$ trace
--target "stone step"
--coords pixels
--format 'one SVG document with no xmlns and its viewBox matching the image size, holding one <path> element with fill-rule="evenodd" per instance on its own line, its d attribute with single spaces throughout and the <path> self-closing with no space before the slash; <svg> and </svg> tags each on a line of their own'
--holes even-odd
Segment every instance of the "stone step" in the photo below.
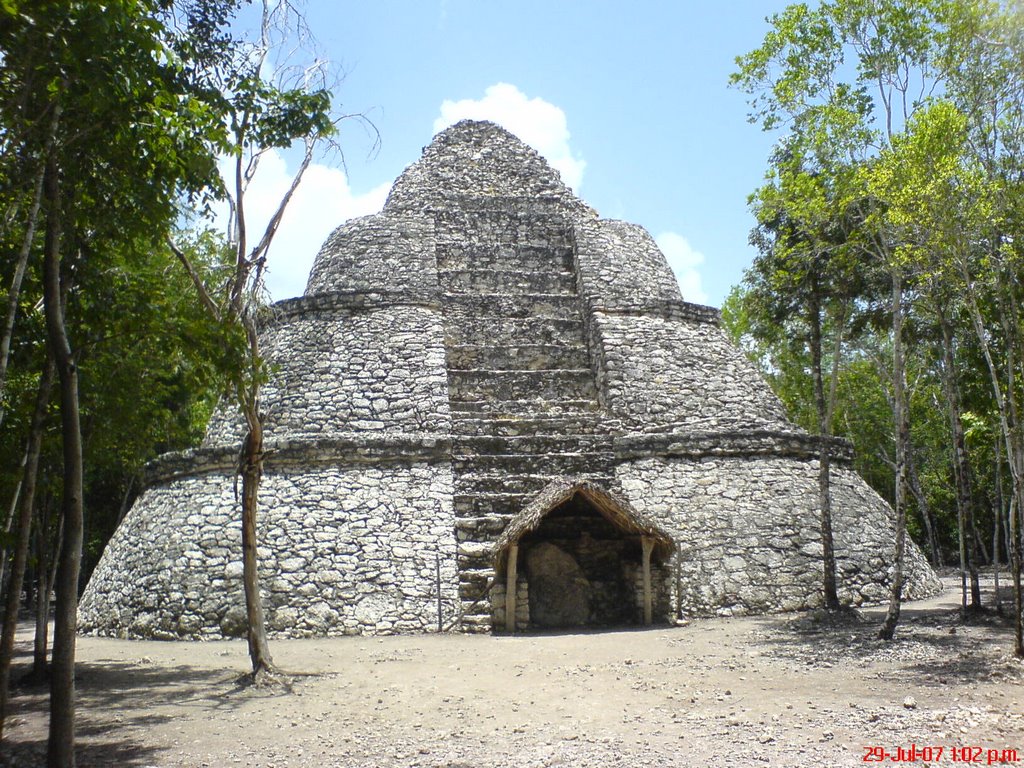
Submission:
<svg viewBox="0 0 1024 768">
<path fill-rule="evenodd" d="M 480 493 L 534 495 L 560 476 L 558 473 L 518 472 L 507 471 L 493 472 L 475 471 L 455 476 L 455 493 L 459 495 L 470 495 Z M 610 487 L 614 474 L 610 468 L 595 468 L 589 471 L 575 471 L 567 474 L 589 480 L 602 487 Z"/>
<path fill-rule="evenodd" d="M 609 452 L 586 451 L 588 452 L 549 454 L 540 453 L 467 456 L 453 455 L 452 462 L 453 470 L 457 473 L 489 473 L 495 470 L 500 470 L 522 474 L 547 473 L 554 475 L 574 475 L 608 471 L 613 466 L 613 455 Z"/>
<path fill-rule="evenodd" d="M 465 242 L 467 232 L 478 242 L 499 242 L 510 245 L 556 245 L 568 248 L 572 243 L 568 222 L 563 214 L 554 210 L 549 205 L 517 200 L 512 207 L 505 200 L 494 198 L 498 208 L 490 207 L 467 208 L 464 204 L 436 211 L 434 215 L 437 242 L 439 247 L 451 243 Z"/>
<path fill-rule="evenodd" d="M 464 612 L 461 617 L 460 625 L 460 629 L 463 633 L 470 634 L 490 634 L 492 631 L 492 618 L 489 607 L 489 601 L 485 601 L 487 606 L 486 611 L 478 606 L 474 609 L 479 612 L 473 613 L 474 607 L 471 601 L 463 601 Z"/>
<path fill-rule="evenodd" d="M 493 517 L 507 519 L 516 514 L 536 495 L 532 493 L 459 493 L 454 496 L 454 507 L 456 518 L 488 518 Z"/>
<path fill-rule="evenodd" d="M 455 477 L 454 484 L 455 493 L 459 495 L 470 495 L 478 493 L 534 495 L 554 480 L 553 475 L 545 474 L 504 472 L 495 474 L 475 473 Z"/>
<path fill-rule="evenodd" d="M 513 345 L 475 344 L 452 345 L 447 347 L 447 362 L 450 369 L 530 370 L 549 369 L 576 369 L 589 367 L 589 356 L 585 345 L 581 342 L 573 344 L 519 344 Z"/>
<path fill-rule="evenodd" d="M 499 293 L 452 293 L 446 295 L 444 305 L 445 318 L 451 317 L 453 322 L 461 324 L 467 320 L 496 317 L 505 318 L 548 318 L 579 321 L 582 317 L 582 304 L 578 296 L 572 295 L 545 293 L 526 293 L 514 295 Z"/>
<path fill-rule="evenodd" d="M 461 620 L 460 631 L 469 634 L 490 634 L 492 630 L 491 602 L 489 596 L 480 602 L 468 593 L 466 597 L 460 597 Z"/>
<path fill-rule="evenodd" d="M 557 401 L 563 399 L 596 399 L 597 394 L 593 371 L 587 369 L 556 369 L 532 371 L 503 371 L 474 369 L 448 371 L 449 397 L 452 402 L 501 401 L 534 399 L 540 401 Z"/>
<path fill-rule="evenodd" d="M 442 290 L 448 293 L 482 293 L 503 292 L 513 294 L 553 293 L 573 296 L 577 291 L 575 274 L 569 271 L 531 272 L 514 269 L 438 269 L 438 280 Z"/>
<path fill-rule="evenodd" d="M 599 412 L 583 412 L 571 415 L 541 416 L 535 417 L 523 416 L 519 417 L 499 416 L 488 418 L 465 412 L 459 412 L 453 419 L 452 429 L 455 437 L 488 435 L 493 436 L 563 435 L 586 434 L 603 434 L 613 432 L 620 428 L 620 423 Z"/>
<path fill-rule="evenodd" d="M 460 242 L 439 244 L 436 249 L 438 269 L 444 270 L 461 269 L 494 269 L 517 270 L 531 272 L 557 272 L 572 271 L 574 267 L 573 251 L 570 246 L 554 244 L 550 245 L 477 243 L 469 244 Z"/>
<path fill-rule="evenodd" d="M 474 602 L 482 598 L 486 606 L 481 606 L 480 611 L 489 610 L 489 601 L 486 597 L 487 591 L 493 582 L 494 574 L 493 567 L 474 569 L 459 569 L 459 594 L 463 601 Z"/>
<path fill-rule="evenodd" d="M 526 418 L 530 419 L 586 417 L 600 413 L 600 407 L 595 398 L 578 399 L 561 398 L 543 401 L 533 399 L 521 400 L 498 400 L 452 401 L 450 407 L 454 421 L 464 418 L 471 419 L 494 418 L 507 419 Z"/>
<path fill-rule="evenodd" d="M 607 435 L 559 433 L 527 435 L 507 436 L 494 435 L 464 436 L 455 438 L 453 442 L 452 453 L 456 455 L 468 455 L 553 454 L 608 451 L 612 449 L 611 441 Z"/>
<path fill-rule="evenodd" d="M 495 559 L 492 551 L 489 550 L 485 553 L 480 553 L 468 554 L 460 552 L 456 557 L 457 568 L 461 571 L 471 569 L 493 568 Z"/>
<path fill-rule="evenodd" d="M 481 515 L 474 517 L 460 517 L 455 520 L 456 537 L 459 542 L 491 542 L 496 541 L 512 518 L 512 515 Z"/>
<path fill-rule="evenodd" d="M 586 343 L 582 320 L 545 317 L 511 318 L 502 317 L 472 318 L 446 315 L 444 325 L 445 347 L 468 345 L 483 346 L 489 345 L 506 346 L 540 344 L 575 346 L 584 347 Z"/>
</svg>

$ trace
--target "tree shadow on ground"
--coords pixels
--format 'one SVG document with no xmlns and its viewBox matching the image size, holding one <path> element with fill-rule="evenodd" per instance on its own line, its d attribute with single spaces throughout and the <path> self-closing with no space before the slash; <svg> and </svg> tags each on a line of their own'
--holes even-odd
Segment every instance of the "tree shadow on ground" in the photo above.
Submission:
<svg viewBox="0 0 1024 768">
<path fill-rule="evenodd" d="M 279 691 L 251 688 L 240 684 L 238 669 L 186 665 L 164 666 L 142 660 L 120 660 L 110 659 L 81 662 L 76 666 L 77 721 L 76 726 L 78 766 L 124 766 L 131 768 L 159 764 L 163 746 L 146 743 L 145 735 L 148 728 L 181 718 L 184 711 L 195 710 L 196 715 L 235 710 L 251 698 L 278 695 Z M 46 725 L 49 715 L 49 690 L 47 682 L 12 687 L 8 726 L 5 730 L 3 747 L 0 751 L 0 767 L 45 765 Z M 23 675 L 29 668 L 27 654 L 21 653 L 11 677 Z"/>
<path fill-rule="evenodd" d="M 108 742 L 93 740 L 76 747 L 76 763 L 79 768 L 108 768 L 115 766 L 129 768 L 143 768 L 157 764 L 161 749 L 129 740 L 120 738 Z M 5 735 L 5 746 L 0 758 L 0 765 L 4 768 L 42 766 L 46 764 L 46 740 L 10 741 Z"/>
<path fill-rule="evenodd" d="M 890 642 L 877 637 L 884 615 L 884 609 L 875 608 L 865 611 L 848 610 L 835 614 L 820 609 L 790 616 L 767 619 L 759 635 L 772 654 L 783 663 L 796 667 L 825 668 L 836 666 L 869 668 L 877 667 L 876 672 L 919 686 L 939 686 L 1009 680 L 1024 681 L 1024 666 L 1012 658 L 1013 637 L 1011 621 L 988 609 L 962 616 L 959 608 L 919 606 L 903 607 L 896 637 Z"/>
</svg>

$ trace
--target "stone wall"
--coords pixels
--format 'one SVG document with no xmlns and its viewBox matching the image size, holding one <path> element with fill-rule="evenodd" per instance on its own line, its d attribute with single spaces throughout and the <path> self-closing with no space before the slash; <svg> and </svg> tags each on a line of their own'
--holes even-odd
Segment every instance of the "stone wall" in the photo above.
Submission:
<svg viewBox="0 0 1024 768">
<path fill-rule="evenodd" d="M 267 328 L 261 338 L 264 353 L 275 368 L 262 393 L 266 438 L 326 437 L 355 432 L 377 434 L 384 432 L 451 432 L 444 342 L 440 311 L 429 306 L 399 304 L 352 308 L 341 306 L 286 315 Z M 225 401 L 218 407 L 203 443 L 208 447 L 239 444 L 244 434 L 235 404 Z"/>
<path fill-rule="evenodd" d="M 650 234 L 641 226 L 617 220 L 602 220 L 578 215 L 576 219 L 575 233 L 581 294 L 589 298 L 595 305 L 607 310 L 642 311 L 645 307 L 668 303 L 681 304 L 682 298 L 678 283 L 670 267 Z"/>
<path fill-rule="evenodd" d="M 490 606 L 493 613 L 492 618 L 492 628 L 497 631 L 507 631 L 511 628 L 506 626 L 506 613 L 507 585 L 499 580 L 492 588 L 490 594 Z M 529 585 L 527 579 L 521 575 L 517 578 L 516 589 L 516 614 L 515 618 L 516 628 L 521 631 L 529 627 L 530 623 L 529 604 Z"/>
<path fill-rule="evenodd" d="M 762 456 L 752 459 L 733 457 L 709 457 L 702 459 L 648 458 L 618 465 L 615 475 L 629 501 L 670 533 L 677 543 L 681 591 L 679 598 L 685 615 L 727 615 L 803 609 L 821 604 L 821 549 L 817 491 L 817 461 Z M 833 468 L 833 522 L 840 598 L 855 605 L 882 602 L 887 596 L 895 540 L 892 509 L 854 473 L 845 468 Z M 907 548 L 905 598 L 924 597 L 938 589 L 939 583 L 918 549 L 912 545 Z"/>
<path fill-rule="evenodd" d="M 384 210 L 395 213 L 418 212 L 428 208 L 458 208 L 460 196 L 467 195 L 475 197 L 493 195 L 509 198 L 519 198 L 528 203 L 540 200 L 557 201 L 567 209 L 594 214 L 563 183 L 558 173 L 537 152 L 495 125 L 483 122 L 463 121 L 438 135 L 424 151 L 422 157 L 404 171 L 393 185 Z"/>
<path fill-rule="evenodd" d="M 717 325 L 711 323 L 668 319 L 649 315 L 608 314 L 599 312 L 593 317 L 605 367 L 602 391 L 605 406 L 631 430 L 663 429 L 668 425 L 694 432 L 731 431 L 757 429 L 796 430 L 786 419 L 782 404 L 748 359 L 735 348 Z"/>
<path fill-rule="evenodd" d="M 411 293 L 436 288 L 436 264 L 434 258 L 432 217 L 414 212 L 402 214 L 385 212 L 351 220 L 333 231 L 324 244 L 315 259 L 307 285 L 306 294 L 311 296 L 342 290 L 387 290 Z"/>
<path fill-rule="evenodd" d="M 260 564 L 268 629 L 272 634 L 294 637 L 324 635 L 437 631 L 436 565 L 440 557 L 443 621 L 449 625 L 457 619 L 458 602 L 451 470 L 448 464 L 417 463 L 370 466 L 307 466 L 300 469 L 266 472 L 260 492 Z M 244 631 L 240 518 L 231 476 L 214 473 L 176 480 L 149 488 L 133 507 L 105 551 L 82 598 L 79 625 L 87 633 L 158 639 L 236 637 Z"/>
</svg>

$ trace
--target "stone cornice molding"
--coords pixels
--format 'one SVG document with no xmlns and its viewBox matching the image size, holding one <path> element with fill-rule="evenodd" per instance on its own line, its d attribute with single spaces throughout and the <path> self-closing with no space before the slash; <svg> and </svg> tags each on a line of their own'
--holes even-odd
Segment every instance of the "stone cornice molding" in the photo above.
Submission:
<svg viewBox="0 0 1024 768">
<path fill-rule="evenodd" d="M 269 469 L 296 466 L 308 466 L 320 464 L 353 465 L 372 463 L 430 462 L 451 459 L 451 439 L 447 436 L 411 433 L 376 436 L 362 433 L 331 438 L 323 438 L 294 436 L 288 439 L 267 440 L 265 444 L 265 467 Z M 148 487 L 183 477 L 216 472 L 234 474 L 238 469 L 240 446 L 224 446 L 209 448 L 199 448 L 162 455 L 147 464 L 143 472 L 144 485 Z"/>
</svg>

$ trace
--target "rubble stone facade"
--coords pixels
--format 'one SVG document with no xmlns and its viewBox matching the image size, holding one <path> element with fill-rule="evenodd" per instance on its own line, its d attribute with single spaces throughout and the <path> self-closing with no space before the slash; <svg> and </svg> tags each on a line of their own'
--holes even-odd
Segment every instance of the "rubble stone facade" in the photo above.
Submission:
<svg viewBox="0 0 1024 768">
<path fill-rule="evenodd" d="M 276 370 L 264 391 L 268 456 L 260 498 L 260 563 L 269 629 L 282 636 L 508 629 L 544 625 L 543 616 L 574 616 L 573 625 L 641 621 L 647 579 L 647 609 L 661 623 L 683 616 L 796 610 L 821 604 L 821 549 L 817 503 L 818 441 L 788 422 L 781 404 L 752 365 L 724 336 L 714 309 L 684 302 L 669 266 L 650 235 L 638 225 L 601 219 L 575 196 L 537 153 L 496 125 L 466 121 L 443 131 L 395 183 L 383 212 L 352 220 L 332 232 L 315 261 L 304 297 L 278 303 L 261 341 Z M 244 631 L 239 517 L 233 484 L 242 423 L 226 405 L 217 411 L 201 448 L 159 458 L 147 470 L 147 487 L 112 538 L 80 603 L 82 631 L 134 637 L 181 638 L 235 636 Z M 833 440 L 834 527 L 841 596 L 853 605 L 885 599 L 894 553 L 893 511 L 851 470 L 850 446 Z M 495 546 L 515 516 L 554 483 L 567 479 L 626 500 L 612 515 L 578 497 L 538 514 L 509 553 Z M 917 548 L 908 547 L 906 596 L 928 595 L 939 584 Z M 575 594 L 573 605 L 530 605 L 530 594 Z M 657 529 L 660 544 L 653 554 L 636 531 Z M 518 599 L 505 617 L 505 594 L 514 582 Z"/>
</svg>

